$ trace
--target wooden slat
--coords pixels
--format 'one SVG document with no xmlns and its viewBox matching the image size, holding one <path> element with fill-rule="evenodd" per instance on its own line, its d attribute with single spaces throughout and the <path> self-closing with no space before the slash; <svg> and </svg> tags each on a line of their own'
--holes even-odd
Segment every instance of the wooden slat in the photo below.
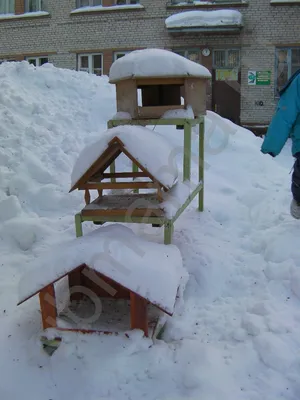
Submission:
<svg viewBox="0 0 300 400">
<path fill-rule="evenodd" d="M 114 217 L 112 216 L 143 217 L 163 217 L 165 212 L 161 209 L 152 209 L 146 208 L 144 209 L 135 209 L 131 211 L 129 211 L 125 209 L 97 209 L 91 210 L 87 209 L 83 209 L 81 213 L 83 217 L 102 217 L 109 216 Z"/>
<path fill-rule="evenodd" d="M 136 81 L 138 87 L 142 86 L 157 85 L 183 85 L 185 80 L 184 78 L 137 78 Z"/>
<path fill-rule="evenodd" d="M 160 187 L 163 187 L 167 192 L 168 190 L 169 189 L 165 186 L 150 173 L 139 161 L 128 152 L 124 146 L 122 146 L 122 151 L 137 167 L 143 172 L 154 182 L 158 182 Z"/>
<path fill-rule="evenodd" d="M 115 178 L 131 178 L 144 177 L 148 177 L 148 175 L 144 172 L 120 172 L 118 173 L 106 173 L 102 174 L 102 178 L 104 179 Z"/>
<path fill-rule="evenodd" d="M 43 329 L 51 328 L 55 328 L 56 326 L 57 311 L 56 306 L 55 294 L 54 285 L 50 284 L 40 291 L 39 295 L 41 311 L 42 319 L 42 323 Z"/>
<path fill-rule="evenodd" d="M 90 204 L 91 198 L 90 193 L 88 189 L 85 190 L 85 195 L 84 197 L 86 205 Z"/>
<path fill-rule="evenodd" d="M 104 182 L 94 183 L 90 182 L 92 183 L 87 183 L 78 187 L 79 190 L 82 190 L 91 189 L 89 190 L 98 189 L 102 190 L 107 189 L 136 189 L 159 188 L 158 184 L 151 182 Z"/>
<path fill-rule="evenodd" d="M 144 118 L 161 118 L 164 113 L 170 110 L 184 109 L 184 105 L 175 105 L 171 106 L 157 106 L 139 107 L 139 117 Z"/>
<path fill-rule="evenodd" d="M 100 170 L 104 172 L 107 168 L 112 162 L 114 160 L 121 154 L 120 144 L 119 142 L 115 142 L 110 145 L 99 157 L 81 177 L 72 187 L 69 192 L 71 192 L 86 182 L 95 174 Z"/>
<path fill-rule="evenodd" d="M 77 268 L 73 271 L 69 273 L 68 278 L 69 287 L 70 291 L 70 299 L 71 301 L 76 300 L 80 300 L 83 296 L 83 294 L 79 292 L 77 292 L 71 293 L 73 287 L 77 287 L 83 285 L 82 272 L 85 267 L 86 266 L 81 266 L 83 267 Z"/>
<path fill-rule="evenodd" d="M 131 325 L 131 329 L 140 329 L 145 332 L 144 333 L 147 338 L 148 336 L 148 304 L 147 300 L 131 292 L 130 295 L 130 309 Z"/>
</svg>

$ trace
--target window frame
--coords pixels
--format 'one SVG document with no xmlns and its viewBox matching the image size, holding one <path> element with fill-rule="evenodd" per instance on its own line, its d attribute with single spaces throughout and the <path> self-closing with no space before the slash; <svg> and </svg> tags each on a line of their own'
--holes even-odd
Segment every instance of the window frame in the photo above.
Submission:
<svg viewBox="0 0 300 400">
<path fill-rule="evenodd" d="M 179 53 L 184 53 L 183 57 L 188 59 L 190 60 L 187 56 L 188 53 L 191 52 L 195 52 L 199 53 L 200 57 L 199 63 L 202 63 L 202 59 L 203 55 L 202 54 L 202 50 L 201 48 L 193 47 L 188 47 L 186 48 L 174 49 L 172 50 L 173 52 L 182 56 L 183 55 Z M 192 59 L 191 61 L 193 61 Z M 195 60 L 194 62 L 196 62 Z"/>
<path fill-rule="evenodd" d="M 118 55 L 123 54 L 124 57 L 125 55 L 130 53 L 133 51 L 116 51 L 115 53 L 114 51 L 113 58 L 113 62 L 114 62 L 118 59 L 117 56 Z M 122 58 L 121 56 L 120 58 Z"/>
<path fill-rule="evenodd" d="M 11 14 L 15 14 L 15 0 L 3 0 L 5 1 L 5 5 L 4 6 L 5 10 L 4 14 L 2 13 L 0 13 L 0 14 L 4 15 Z M 14 10 L 11 13 L 10 9 Z"/>
<path fill-rule="evenodd" d="M 46 55 L 42 55 L 44 56 L 29 56 L 25 57 L 25 59 L 28 63 L 30 59 L 31 60 L 35 60 L 36 62 L 35 67 L 39 67 L 44 64 L 49 63 L 49 57 Z M 41 59 L 47 59 L 48 61 L 42 64 L 40 63 Z"/>
<path fill-rule="evenodd" d="M 140 0 L 122 0 L 125 1 L 125 4 L 118 4 L 117 1 L 119 0 L 115 0 L 115 5 L 117 6 L 124 5 L 122 6 L 131 5 L 136 5 L 140 4 Z M 131 1 L 135 1 L 135 3 L 131 3 Z"/>
<path fill-rule="evenodd" d="M 46 11 L 44 10 L 43 9 L 42 4 L 43 0 L 36 0 L 34 1 L 38 2 L 39 6 L 37 10 L 35 11 L 29 11 L 29 4 L 30 0 L 25 0 L 24 3 L 25 14 L 26 13 L 30 13 L 35 12 Z"/>
<path fill-rule="evenodd" d="M 77 8 L 93 7 L 102 6 L 103 6 L 103 0 L 101 0 L 101 4 L 96 4 L 98 5 L 93 4 L 95 0 L 88 0 L 89 5 L 81 5 L 81 1 L 83 0 L 77 0 L 76 3 Z"/>
<path fill-rule="evenodd" d="M 96 75 L 98 76 L 102 76 L 104 75 L 103 71 L 104 65 L 104 58 L 103 53 L 99 52 L 100 53 L 79 53 L 77 56 L 77 70 L 82 72 L 86 72 L 90 74 L 94 74 L 93 61 L 93 57 L 96 56 L 101 56 L 101 75 Z M 81 57 L 88 57 L 88 68 L 81 68 Z"/>
<path fill-rule="evenodd" d="M 278 81 L 278 53 L 281 51 L 287 51 L 287 58 L 288 74 L 287 81 L 289 80 L 292 75 L 292 65 L 293 67 L 292 58 L 292 50 L 296 50 L 300 51 L 300 46 L 296 46 L 290 47 L 284 46 L 282 47 L 280 46 L 275 48 L 275 66 L 274 71 L 275 69 L 274 80 L 274 94 L 275 98 L 279 98 Z M 299 65 L 299 70 L 300 68 L 300 63 Z"/>
<path fill-rule="evenodd" d="M 240 69 L 241 65 L 241 49 L 239 48 L 233 47 L 231 48 L 214 48 L 212 52 L 212 65 L 213 69 Z M 228 56 L 230 51 L 238 51 L 239 53 L 239 60 L 238 65 L 234 66 L 235 67 L 230 67 L 228 61 Z M 215 52 L 217 52 L 218 51 L 224 51 L 225 53 L 225 65 L 223 66 L 217 66 L 215 62 Z"/>
</svg>

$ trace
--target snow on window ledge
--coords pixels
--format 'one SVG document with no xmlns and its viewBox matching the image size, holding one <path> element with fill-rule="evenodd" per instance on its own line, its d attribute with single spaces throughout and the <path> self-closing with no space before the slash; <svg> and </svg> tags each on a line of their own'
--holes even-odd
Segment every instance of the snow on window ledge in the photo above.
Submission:
<svg viewBox="0 0 300 400">
<path fill-rule="evenodd" d="M 29 18 L 34 18 L 47 16 L 51 15 L 47 12 L 43 11 L 40 11 L 36 12 L 29 12 L 22 14 L 0 14 L 0 20 L 10 19 Z"/>
<path fill-rule="evenodd" d="M 299 4 L 300 6 L 300 0 L 270 0 L 270 4 L 273 5 L 274 3 L 274 5 L 278 4 L 276 5 L 292 4 Z"/>
<path fill-rule="evenodd" d="M 182 2 L 176 4 L 172 4 L 171 2 L 168 3 L 167 8 L 173 9 L 180 8 L 196 8 L 203 7 L 207 8 L 214 7 L 230 6 L 235 7 L 246 6 L 250 5 L 248 0 L 242 0 L 238 1 L 234 0 L 233 1 L 229 0 L 227 1 L 225 0 L 221 2 L 217 2 L 213 0 L 209 1 L 206 1 L 196 0 L 192 3 L 188 3 L 188 2 L 183 0 Z M 296 0 L 291 0 L 294 1 L 298 1 Z"/>
<path fill-rule="evenodd" d="M 99 12 L 112 11 L 140 9 L 144 9 L 144 5 L 138 4 L 129 5 L 125 4 L 127 5 L 118 5 L 103 7 L 105 6 L 91 6 L 78 8 L 72 11 L 71 10 L 71 14 L 85 13 L 88 12 Z"/>
</svg>

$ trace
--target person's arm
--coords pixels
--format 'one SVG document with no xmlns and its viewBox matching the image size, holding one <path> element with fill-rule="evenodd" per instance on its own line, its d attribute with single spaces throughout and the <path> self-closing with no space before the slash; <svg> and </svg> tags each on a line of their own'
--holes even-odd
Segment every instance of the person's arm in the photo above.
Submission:
<svg viewBox="0 0 300 400">
<path fill-rule="evenodd" d="M 300 74 L 298 76 L 283 94 L 279 101 L 277 110 L 270 124 L 261 148 L 262 153 L 271 155 L 274 157 L 280 153 L 286 142 L 290 134 L 297 117 L 298 113 L 300 113 Z"/>
</svg>

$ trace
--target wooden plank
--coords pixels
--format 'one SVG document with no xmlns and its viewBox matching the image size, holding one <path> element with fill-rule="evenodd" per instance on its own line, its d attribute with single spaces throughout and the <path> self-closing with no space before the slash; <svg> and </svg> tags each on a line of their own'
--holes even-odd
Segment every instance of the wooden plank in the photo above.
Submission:
<svg viewBox="0 0 300 400">
<path fill-rule="evenodd" d="M 184 91 L 184 95 L 185 103 L 191 106 L 196 117 L 201 115 L 206 112 L 206 90 L 207 80 L 194 78 L 195 79 L 187 79 L 185 82 Z"/>
<path fill-rule="evenodd" d="M 84 197 L 86 205 L 90 204 L 91 198 L 90 193 L 88 189 L 85 190 L 85 195 Z"/>
<path fill-rule="evenodd" d="M 165 112 L 166 112 L 170 110 L 184 109 L 184 105 L 172 105 L 168 106 L 161 106 L 143 107 L 139 107 L 139 117 L 144 118 L 161 118 Z"/>
<path fill-rule="evenodd" d="M 130 114 L 132 118 L 136 118 L 138 113 L 138 104 L 137 89 L 135 80 L 129 79 L 118 82 L 116 85 L 117 105 L 117 112 L 126 112 Z"/>
<path fill-rule="evenodd" d="M 157 183 L 149 182 L 114 182 L 116 183 L 108 182 L 101 182 L 97 183 L 89 182 L 85 184 L 78 187 L 79 190 L 82 190 L 91 189 L 89 190 L 98 189 L 102 190 L 107 189 L 140 189 L 159 188 L 159 186 Z"/>
<path fill-rule="evenodd" d="M 185 80 L 184 78 L 170 78 L 164 77 L 166 78 L 136 78 L 136 82 L 139 89 L 140 86 L 159 85 L 183 85 Z"/>
<path fill-rule="evenodd" d="M 68 277 L 68 281 L 70 293 L 70 299 L 71 301 L 75 301 L 79 300 L 83 297 L 83 293 L 77 291 L 73 293 L 72 292 L 72 288 L 77 287 L 79 287 L 83 285 L 83 279 L 82 272 L 85 267 L 86 266 L 82 266 L 79 268 L 77 268 L 73 271 L 69 273 Z"/>
<path fill-rule="evenodd" d="M 155 176 L 150 173 L 142 164 L 127 151 L 125 147 L 122 146 L 122 151 L 136 166 L 137 167 L 142 171 L 154 182 L 158 182 L 160 187 L 165 189 L 165 191 L 168 191 L 168 188 L 164 185 L 157 179 L 156 180 Z M 167 163 L 167 160 L 166 161 Z"/>
<path fill-rule="evenodd" d="M 117 173 L 106 173 L 102 174 L 102 178 L 104 179 L 115 178 L 131 178 L 144 177 L 148 177 L 148 175 L 146 173 L 142 172 L 121 172 Z"/>
<path fill-rule="evenodd" d="M 43 329 L 54 328 L 56 327 L 57 310 L 56 305 L 54 285 L 50 284 L 40 291 L 39 295 L 41 311 L 42 319 L 42 323 Z"/>
<path fill-rule="evenodd" d="M 139 329 L 143 330 L 146 337 L 148 337 L 148 301 L 143 298 L 135 293 L 131 292 L 130 295 L 130 305 L 131 329 Z"/>
<path fill-rule="evenodd" d="M 161 209 L 152 209 L 146 208 L 144 209 L 134 209 L 129 211 L 125 209 L 93 209 L 91 210 L 87 209 L 83 209 L 81 213 L 83 217 L 102 217 L 109 216 L 114 217 L 112 216 L 134 217 L 146 217 L 144 218 L 153 217 L 163 217 L 165 212 Z"/>
<path fill-rule="evenodd" d="M 71 192 L 76 189 L 81 185 L 88 181 L 90 177 L 94 175 L 99 172 L 99 170 L 104 172 L 107 168 L 112 162 L 114 160 L 121 154 L 120 144 L 117 142 L 110 145 L 99 157 L 81 177 L 72 187 L 69 192 Z"/>
</svg>

